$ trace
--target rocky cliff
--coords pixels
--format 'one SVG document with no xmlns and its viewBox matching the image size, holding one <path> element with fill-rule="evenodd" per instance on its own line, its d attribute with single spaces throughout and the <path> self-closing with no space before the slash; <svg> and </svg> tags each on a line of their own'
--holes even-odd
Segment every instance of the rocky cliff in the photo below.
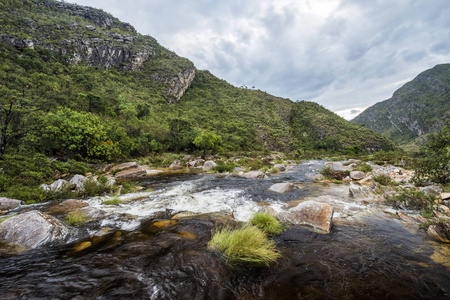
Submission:
<svg viewBox="0 0 450 300">
<path fill-rule="evenodd" d="M 104 68 L 116 68 L 122 71 L 132 71 L 141 70 L 145 63 L 152 62 L 157 65 L 160 58 L 170 56 L 172 61 L 169 66 L 163 64 L 152 74 L 151 78 L 162 83 L 167 86 L 166 93 L 168 102 L 178 101 L 189 86 L 195 76 L 195 69 L 192 62 L 178 56 L 159 45 L 154 38 L 138 34 L 130 24 L 121 22 L 109 14 L 100 10 L 68 3 L 49 0 L 26 0 L 22 1 L 13 1 L 13 5 L 5 5 L 2 16 L 0 37 L 1 41 L 8 43 L 21 50 L 27 48 L 33 49 L 37 46 L 50 50 L 57 54 L 66 58 L 67 62 L 74 64 L 82 64 Z M 57 23 L 53 20 L 58 17 Z M 17 24 L 16 28 L 10 25 Z"/>
<path fill-rule="evenodd" d="M 424 135 L 440 130 L 445 125 L 445 120 L 450 117 L 450 64 L 442 64 L 421 73 L 413 80 L 407 83 L 395 92 L 391 98 L 378 103 L 367 109 L 351 121 L 363 125 L 376 131 L 393 140 L 404 144 L 413 142 Z"/>
</svg>

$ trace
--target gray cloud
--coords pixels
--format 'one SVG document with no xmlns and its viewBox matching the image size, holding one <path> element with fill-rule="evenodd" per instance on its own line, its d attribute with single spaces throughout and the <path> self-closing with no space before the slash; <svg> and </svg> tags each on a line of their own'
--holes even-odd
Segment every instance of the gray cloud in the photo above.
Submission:
<svg viewBox="0 0 450 300">
<path fill-rule="evenodd" d="M 405 0 L 401 1 L 321 0 L 308 1 L 282 0 L 273 1 L 265 0 L 187 0 L 183 1 L 167 0 L 136 0 L 132 1 L 106 0 L 71 0 L 76 3 L 100 8 L 135 26 L 139 32 L 153 36 L 164 46 L 193 61 L 198 68 L 207 69 L 217 76 L 235 85 L 255 86 L 270 93 L 295 100 L 300 99 L 315 101 L 334 111 L 345 111 L 346 116 L 352 110 L 361 110 L 379 101 L 389 98 L 396 89 L 419 73 L 437 64 L 450 62 L 449 40 L 450 8 L 447 0 Z"/>
</svg>

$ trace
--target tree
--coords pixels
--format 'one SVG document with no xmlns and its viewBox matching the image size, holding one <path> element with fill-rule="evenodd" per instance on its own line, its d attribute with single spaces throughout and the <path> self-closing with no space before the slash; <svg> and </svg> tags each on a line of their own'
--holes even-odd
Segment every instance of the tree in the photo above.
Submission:
<svg viewBox="0 0 450 300">
<path fill-rule="evenodd" d="M 207 152 L 208 151 L 212 151 L 210 152 L 217 150 L 222 143 L 222 139 L 221 136 L 215 134 L 210 132 L 206 133 L 203 133 L 196 137 L 193 143 L 198 148 L 203 151 L 202 159 L 203 158 L 204 158 Z"/>
<path fill-rule="evenodd" d="M 38 109 L 26 102 L 25 96 L 25 87 L 22 91 L 21 95 L 17 95 L 17 90 L 10 94 L 6 86 L 1 88 L 1 93 L 4 94 L 0 101 L 0 158 L 2 158 L 5 153 L 7 144 L 11 139 L 20 135 L 23 131 L 23 127 L 19 126 L 10 126 L 13 124 L 19 124 L 23 116 Z"/>
<path fill-rule="evenodd" d="M 421 150 L 421 156 L 416 160 L 415 167 L 415 173 L 416 171 L 415 179 L 419 181 L 425 180 L 429 180 L 433 182 L 444 184 L 450 183 L 450 121 L 449 119 L 439 133 L 431 134 L 427 143 Z"/>
</svg>

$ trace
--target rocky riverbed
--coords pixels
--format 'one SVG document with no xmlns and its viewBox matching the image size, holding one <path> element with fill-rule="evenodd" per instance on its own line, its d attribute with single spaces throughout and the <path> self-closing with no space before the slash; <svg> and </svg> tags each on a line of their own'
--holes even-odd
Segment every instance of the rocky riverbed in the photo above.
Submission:
<svg viewBox="0 0 450 300">
<path fill-rule="evenodd" d="M 337 170 L 353 170 L 355 161 L 337 162 L 307 161 L 300 165 L 286 164 L 284 171 L 249 175 L 242 170 L 236 170 L 235 174 L 193 173 L 186 171 L 165 172 L 131 164 L 107 171 L 115 179 L 124 174 L 135 174 L 143 188 L 141 192 L 113 197 L 108 196 L 77 200 L 66 200 L 26 206 L 19 202 L 0 200 L 0 204 L 7 212 L 0 225 L 1 248 L 0 253 L 2 265 L 0 289 L 6 299 L 60 296 L 64 298 L 119 298 L 184 299 L 209 298 L 291 299 L 300 297 L 319 298 L 363 297 L 373 299 L 392 295 L 398 298 L 446 298 L 449 292 L 450 246 L 420 228 L 423 220 L 417 211 L 396 210 L 385 205 L 382 194 L 378 193 L 372 178 L 377 174 L 383 174 L 407 186 L 412 172 L 398 167 L 372 165 L 372 173 L 351 173 L 346 183 L 338 184 L 322 179 L 318 171 L 325 165 Z M 206 244 L 217 226 L 247 221 L 257 211 L 266 211 L 284 221 L 290 228 L 275 238 L 283 258 L 271 268 L 234 270 L 222 262 L 219 256 L 206 250 Z M 448 215 L 444 201 L 436 212 L 442 217 Z M 79 224 L 70 220 L 70 216 L 80 215 L 84 218 Z"/>
</svg>

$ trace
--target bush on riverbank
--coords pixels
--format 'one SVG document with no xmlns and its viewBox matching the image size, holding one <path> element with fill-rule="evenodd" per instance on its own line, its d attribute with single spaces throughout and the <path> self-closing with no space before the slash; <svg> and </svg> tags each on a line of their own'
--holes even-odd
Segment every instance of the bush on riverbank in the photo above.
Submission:
<svg viewBox="0 0 450 300">
<path fill-rule="evenodd" d="M 346 170 L 335 170 L 330 167 L 324 167 L 320 172 L 326 179 L 331 180 L 341 180 L 350 175 L 350 171 Z"/>
<path fill-rule="evenodd" d="M 273 240 L 269 240 L 264 232 L 255 226 L 247 226 L 236 229 L 232 229 L 225 227 L 216 231 L 212 238 L 208 244 L 208 249 L 214 251 L 221 253 L 226 263 L 232 266 L 237 266 L 242 265 L 259 267 L 260 266 L 268 266 L 282 256 L 281 255 L 275 246 L 275 242 Z"/>
</svg>

